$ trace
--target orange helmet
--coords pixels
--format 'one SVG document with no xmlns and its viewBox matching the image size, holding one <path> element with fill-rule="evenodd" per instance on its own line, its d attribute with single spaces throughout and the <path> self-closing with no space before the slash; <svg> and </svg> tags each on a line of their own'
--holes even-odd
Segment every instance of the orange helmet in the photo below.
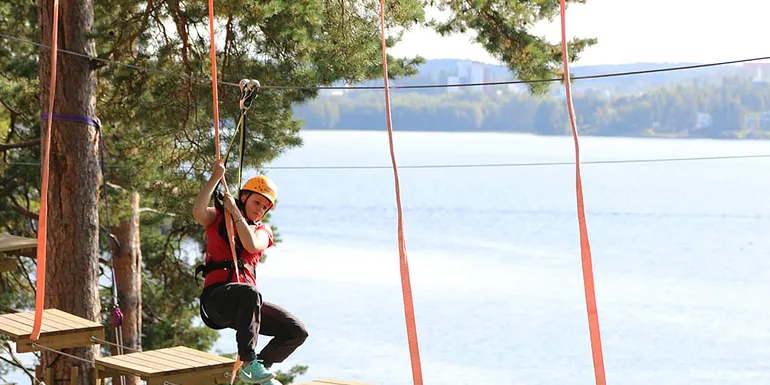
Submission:
<svg viewBox="0 0 770 385">
<path fill-rule="evenodd" d="M 267 177 L 263 175 L 258 175 L 247 180 L 242 186 L 241 191 L 249 191 L 257 193 L 263 196 L 269 200 L 273 206 L 275 205 L 277 198 L 277 186 L 272 180 Z"/>
</svg>

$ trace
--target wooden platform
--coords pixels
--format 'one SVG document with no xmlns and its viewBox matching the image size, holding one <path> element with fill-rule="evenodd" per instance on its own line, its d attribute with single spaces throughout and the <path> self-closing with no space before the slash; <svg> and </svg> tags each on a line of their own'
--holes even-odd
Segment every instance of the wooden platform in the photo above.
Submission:
<svg viewBox="0 0 770 385">
<path fill-rule="evenodd" d="M 6 233 L 0 233 L 0 253 L 4 254 L 28 256 L 32 258 L 36 257 L 37 239 L 11 235 Z"/>
<path fill-rule="evenodd" d="M 101 324 L 53 308 L 44 310 L 42 319 L 41 332 L 37 343 L 45 347 L 58 350 L 66 348 L 87 346 L 96 344 L 90 340 L 92 336 L 103 340 L 105 336 L 104 328 Z M 41 349 L 32 346 L 33 342 L 30 338 L 34 321 L 34 312 L 17 313 L 0 315 L 0 333 L 7 335 L 16 343 L 16 350 L 20 353 L 30 352 Z"/>
<path fill-rule="evenodd" d="M 317 379 L 319 380 L 314 380 L 310 382 L 297 383 L 292 385 L 372 385 L 369 384 L 358 382 L 347 381 L 331 379 Z"/>
<path fill-rule="evenodd" d="M 104 378 L 122 375 L 132 375 L 141 377 L 149 385 L 163 385 L 165 381 L 180 385 L 198 385 L 229 384 L 229 377 L 225 375 L 231 373 L 235 360 L 181 346 L 120 355 L 96 358 L 94 362 L 100 378 Z"/>
<path fill-rule="evenodd" d="M 37 239 L 33 238 L 29 238 L 11 235 L 6 233 L 0 233 L 0 272 L 12 271 L 16 269 L 17 263 L 16 259 L 10 257 L 13 256 L 23 256 L 32 258 L 36 258 Z"/>
</svg>

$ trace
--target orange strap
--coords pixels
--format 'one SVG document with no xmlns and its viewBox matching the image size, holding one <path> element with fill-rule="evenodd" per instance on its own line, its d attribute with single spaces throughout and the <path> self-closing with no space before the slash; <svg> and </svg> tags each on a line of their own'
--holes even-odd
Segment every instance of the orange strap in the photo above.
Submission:
<svg viewBox="0 0 770 385">
<path fill-rule="evenodd" d="M 42 176 L 41 197 L 37 243 L 37 265 L 35 310 L 33 328 L 30 337 L 32 341 L 37 341 L 41 332 L 42 320 L 42 314 L 44 309 L 46 269 L 47 208 L 49 162 L 52 131 L 53 110 L 55 97 L 57 68 L 58 38 L 58 22 L 59 0 L 53 0 L 53 18 L 51 52 L 51 69 L 49 87 L 49 102 L 47 118 L 47 131 L 42 162 Z"/>
<path fill-rule="evenodd" d="M 380 22 L 382 53 L 382 60 L 384 81 L 386 113 L 390 152 L 393 167 L 397 208 L 398 234 L 398 245 L 400 260 L 400 269 L 407 333 L 414 385 L 422 385 L 423 383 L 413 303 L 406 247 L 403 229 L 403 217 L 400 193 L 400 186 L 394 148 L 389 89 L 386 46 L 384 8 L 383 0 L 380 0 Z"/>
<path fill-rule="evenodd" d="M 562 52 L 565 87 L 568 110 L 575 148 L 576 180 L 577 210 L 579 226 L 581 255 L 589 329 L 596 384 L 605 385 L 606 380 L 602 349 L 599 323 L 595 292 L 590 245 L 585 215 L 581 176 L 578 134 L 572 100 L 566 37 L 565 8 L 565 0 L 560 1 Z"/>
<path fill-rule="evenodd" d="M 213 0 L 208 0 L 209 19 L 210 47 L 212 82 L 213 110 L 213 115 L 215 134 L 215 149 L 217 162 L 221 159 L 220 150 L 219 129 L 218 93 L 217 82 L 217 76 L 216 53 L 214 25 L 214 7 Z M 234 226 L 231 215 L 226 209 L 224 217 L 226 225 L 230 247 L 234 264 L 235 275 L 238 282 L 240 282 L 240 278 L 235 247 L 234 234 Z M 240 357 L 238 356 L 233 368 L 230 383 L 232 385 L 234 381 L 236 372 L 241 363 Z M 224 174 L 221 179 L 223 188 L 226 192 L 229 192 Z"/>
<path fill-rule="evenodd" d="M 213 0 L 208 0 L 209 12 L 210 41 L 211 40 L 210 48 L 212 75 L 213 108 L 214 122 L 215 151 L 217 160 L 221 159 L 220 151 L 219 128 L 218 94 L 217 83 L 217 73 L 216 54 L 214 24 L 214 15 Z M 236 278 L 240 283 L 240 278 L 238 270 L 237 257 L 235 249 L 234 230 L 231 214 L 225 210 L 225 218 L 229 241 L 234 264 Z M 221 179 L 224 190 L 229 192 L 224 174 Z"/>
</svg>

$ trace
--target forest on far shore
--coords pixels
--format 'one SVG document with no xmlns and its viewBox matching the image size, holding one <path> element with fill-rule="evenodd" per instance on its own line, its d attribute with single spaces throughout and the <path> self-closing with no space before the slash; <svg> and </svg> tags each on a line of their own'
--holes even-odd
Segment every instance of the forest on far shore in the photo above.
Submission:
<svg viewBox="0 0 770 385">
<path fill-rule="evenodd" d="M 770 85 L 754 79 L 751 71 L 740 67 L 730 67 L 680 72 L 675 75 L 641 75 L 636 80 L 633 76 L 575 81 L 573 99 L 580 132 L 589 135 L 618 136 L 651 136 L 717 138 L 762 138 L 764 131 L 770 131 Z M 522 85 L 496 85 L 484 87 L 468 87 L 391 90 L 394 131 L 475 131 L 520 132 L 547 135 L 561 135 L 569 132 L 569 124 L 562 84 L 555 82 L 547 95 L 531 96 Z M 302 120 L 306 130 L 386 130 L 383 90 L 346 90 L 342 92 L 326 91 L 313 100 L 294 107 L 295 118 Z M 447 78 L 448 70 L 442 68 L 438 75 L 423 74 L 394 82 L 395 85 L 434 84 Z M 510 80 L 497 73 L 492 81 Z"/>
</svg>

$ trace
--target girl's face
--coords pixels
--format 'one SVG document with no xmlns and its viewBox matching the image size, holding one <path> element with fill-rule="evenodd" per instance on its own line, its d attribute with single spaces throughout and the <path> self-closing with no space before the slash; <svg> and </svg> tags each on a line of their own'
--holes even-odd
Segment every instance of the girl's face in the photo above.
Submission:
<svg viewBox="0 0 770 385">
<path fill-rule="evenodd" d="M 252 193 L 247 199 L 245 194 L 241 199 L 243 201 L 245 198 L 245 209 L 244 209 L 246 217 L 251 221 L 256 222 L 262 219 L 262 218 L 271 206 L 271 204 L 269 200 L 260 194 L 256 193 Z"/>
</svg>

